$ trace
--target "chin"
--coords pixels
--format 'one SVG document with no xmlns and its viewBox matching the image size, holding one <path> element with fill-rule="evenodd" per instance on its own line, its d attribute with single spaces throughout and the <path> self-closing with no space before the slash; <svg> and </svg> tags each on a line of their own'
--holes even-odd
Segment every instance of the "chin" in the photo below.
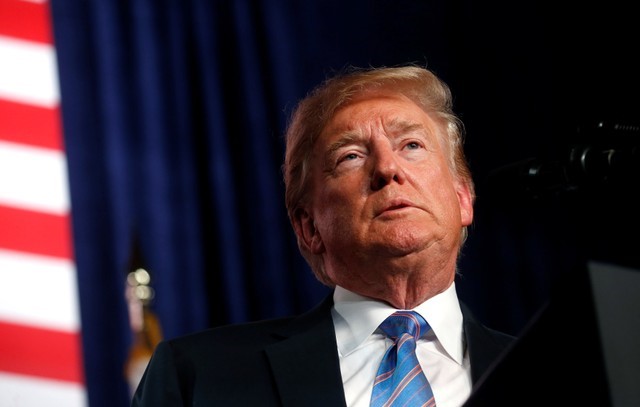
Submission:
<svg viewBox="0 0 640 407">
<path fill-rule="evenodd" d="M 421 249 L 441 239 L 429 232 L 425 234 L 425 230 L 429 230 L 431 229 L 419 228 L 414 225 L 403 227 L 386 228 L 385 230 L 376 235 L 381 238 L 380 245 L 395 248 L 400 251 L 409 252 Z"/>
<path fill-rule="evenodd" d="M 374 245 L 374 251 L 378 254 L 397 257 L 404 256 L 421 251 L 429 245 L 425 241 L 413 239 L 389 239 L 381 242 L 377 245 Z"/>
</svg>

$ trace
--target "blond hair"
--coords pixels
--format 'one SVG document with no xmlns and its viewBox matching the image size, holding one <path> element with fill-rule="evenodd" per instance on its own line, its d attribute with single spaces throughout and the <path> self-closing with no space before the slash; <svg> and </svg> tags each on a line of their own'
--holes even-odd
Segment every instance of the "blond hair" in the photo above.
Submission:
<svg viewBox="0 0 640 407">
<path fill-rule="evenodd" d="M 351 68 L 324 81 L 299 102 L 290 119 L 285 135 L 286 147 L 284 163 L 282 167 L 286 191 L 285 202 L 290 220 L 293 223 L 298 210 L 307 204 L 309 197 L 308 192 L 311 154 L 316 141 L 326 125 L 338 110 L 356 97 L 370 91 L 382 88 L 391 89 L 410 98 L 436 121 L 443 125 L 445 139 L 450 155 L 447 160 L 453 174 L 468 185 L 473 200 L 474 188 L 470 171 L 463 149 L 464 126 L 453 111 L 452 95 L 449 87 L 430 70 L 414 65 L 409 66 L 374 68 Z M 334 285 L 326 274 L 320 257 L 309 252 L 298 236 L 298 246 L 318 280 L 329 286 Z M 466 226 L 462 231 L 462 241 L 466 240 Z"/>
</svg>

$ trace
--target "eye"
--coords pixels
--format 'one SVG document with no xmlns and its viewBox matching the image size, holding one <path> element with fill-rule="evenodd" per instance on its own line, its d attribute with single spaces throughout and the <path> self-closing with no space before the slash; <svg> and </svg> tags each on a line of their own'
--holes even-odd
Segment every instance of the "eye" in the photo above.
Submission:
<svg viewBox="0 0 640 407">
<path fill-rule="evenodd" d="M 361 159 L 363 158 L 364 154 L 363 152 L 351 149 L 350 151 L 346 151 L 341 154 L 339 154 L 334 162 L 334 168 L 340 168 L 344 169 L 349 168 L 353 168 L 361 163 Z"/>
<path fill-rule="evenodd" d="M 339 162 L 353 160 L 359 157 L 358 156 L 356 153 L 350 153 L 343 156 L 339 159 Z"/>
<path fill-rule="evenodd" d="M 406 143 L 405 148 L 406 148 L 410 150 L 416 150 L 422 148 L 422 146 L 419 142 L 413 141 Z"/>
</svg>

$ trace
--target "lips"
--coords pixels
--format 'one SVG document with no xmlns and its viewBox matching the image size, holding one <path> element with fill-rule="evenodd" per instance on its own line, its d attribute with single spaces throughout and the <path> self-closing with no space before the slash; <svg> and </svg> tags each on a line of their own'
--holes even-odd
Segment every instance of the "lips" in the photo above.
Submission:
<svg viewBox="0 0 640 407">
<path fill-rule="evenodd" d="M 389 211 L 404 208 L 409 206 L 410 205 L 399 204 L 397 205 L 392 205 L 384 209 L 384 211 Z"/>
<path fill-rule="evenodd" d="M 409 200 L 402 198 L 395 198 L 390 200 L 384 205 L 382 210 L 378 211 L 378 215 L 388 212 L 394 211 L 410 207 L 415 207 L 414 203 Z"/>
</svg>

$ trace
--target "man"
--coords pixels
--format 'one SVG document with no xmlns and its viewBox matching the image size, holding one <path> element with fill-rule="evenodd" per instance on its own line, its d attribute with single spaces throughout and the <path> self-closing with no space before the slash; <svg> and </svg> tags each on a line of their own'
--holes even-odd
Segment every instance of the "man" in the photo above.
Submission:
<svg viewBox="0 0 640 407">
<path fill-rule="evenodd" d="M 298 317 L 216 328 L 159 344 L 133 400 L 133 406 L 219 405 L 226 406 L 367 406 L 377 398 L 374 384 L 377 374 L 387 348 L 394 348 L 394 340 L 377 327 L 397 310 L 413 310 L 427 321 L 426 336 L 415 336 L 417 358 L 431 402 L 441 407 L 462 405 L 471 392 L 472 387 L 513 338 L 484 327 L 458 301 L 454 285 L 458 255 L 473 217 L 474 185 L 462 150 L 462 125 L 453 112 L 450 89 L 430 71 L 414 66 L 351 71 L 326 81 L 306 97 L 295 110 L 286 135 L 287 146 L 283 169 L 286 187 L 286 204 L 301 252 L 320 281 L 335 288 L 333 294 L 312 311 Z"/>
</svg>

